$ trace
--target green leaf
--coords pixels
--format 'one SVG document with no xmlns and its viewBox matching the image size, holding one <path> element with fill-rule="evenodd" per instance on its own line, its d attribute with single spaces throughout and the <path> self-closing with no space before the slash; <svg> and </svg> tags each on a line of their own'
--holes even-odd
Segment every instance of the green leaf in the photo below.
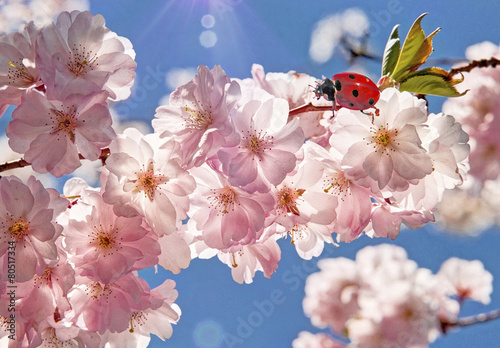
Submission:
<svg viewBox="0 0 500 348">
<path fill-rule="evenodd" d="M 384 53 L 382 67 L 382 76 L 390 76 L 393 72 L 400 55 L 401 45 L 399 37 L 398 29 L 399 25 L 396 25 L 393 29 L 390 36 L 385 48 Z"/>
<path fill-rule="evenodd" d="M 395 68 L 391 77 L 397 81 L 401 80 L 405 75 L 418 69 L 426 60 L 432 52 L 432 38 L 440 31 L 440 27 L 426 37 L 424 32 L 421 26 L 421 22 L 427 13 L 424 13 L 414 22 L 406 38 L 397 63 Z"/>
<path fill-rule="evenodd" d="M 424 94 L 448 97 L 456 97 L 464 95 L 467 91 L 460 93 L 455 89 L 455 85 L 463 81 L 463 79 L 453 79 L 446 70 L 434 67 L 424 69 L 409 73 L 404 78 L 400 83 L 400 91 L 406 91 L 419 94 Z"/>
</svg>

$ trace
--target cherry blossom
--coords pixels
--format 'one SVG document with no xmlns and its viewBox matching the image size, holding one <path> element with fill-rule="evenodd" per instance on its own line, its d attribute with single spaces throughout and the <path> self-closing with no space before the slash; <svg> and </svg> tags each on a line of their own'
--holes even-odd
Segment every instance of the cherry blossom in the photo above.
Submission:
<svg viewBox="0 0 500 348">
<path fill-rule="evenodd" d="M 456 295 L 460 302 L 467 299 L 469 299 L 481 302 L 487 305 L 490 301 L 490 295 L 492 291 L 492 282 L 493 278 L 490 272 L 486 271 L 481 261 L 477 260 L 469 261 L 456 258 L 450 258 L 442 264 L 438 274 L 439 277 L 449 284 L 448 286 L 453 295 Z"/>
<path fill-rule="evenodd" d="M 236 131 L 240 134 L 240 141 L 237 146 L 225 147 L 220 150 L 217 155 L 223 166 L 223 172 L 228 175 L 229 181 L 232 185 L 240 186 L 251 192 L 257 191 L 262 192 L 268 192 L 271 184 L 276 185 L 281 183 L 287 174 L 295 169 L 297 158 L 295 154 L 301 147 L 304 141 L 303 131 L 298 126 L 298 120 L 294 120 L 288 123 L 288 104 L 285 100 L 273 97 L 261 90 L 254 90 L 252 99 L 239 108 L 233 116 Z"/>
<path fill-rule="evenodd" d="M 233 134 L 234 129 L 229 115 L 240 96 L 240 88 L 237 82 L 232 82 L 219 65 L 210 70 L 201 64 L 198 68 L 198 74 L 188 83 L 178 88 L 171 94 L 168 105 L 159 107 L 156 111 L 155 118 L 152 122 L 155 132 L 160 133 L 162 137 L 172 137 L 180 143 L 181 147 L 183 163 L 186 167 L 199 166 L 209 157 L 213 156 L 221 146 L 231 144 L 235 141 Z"/>
<path fill-rule="evenodd" d="M 88 11 L 73 11 L 60 13 L 55 23 L 44 28 L 37 40 L 37 55 L 36 64 L 47 90 L 48 97 L 62 100 L 73 94 L 86 95 L 97 93 L 102 90 L 108 91 L 110 100 L 122 100 L 128 98 L 135 75 L 135 53 L 129 40 L 120 36 L 106 28 L 104 18 L 100 15 L 93 15 Z"/>
<path fill-rule="evenodd" d="M 195 224 L 197 230 L 202 232 L 204 242 L 212 248 L 229 251 L 239 250 L 241 245 L 246 245 L 254 242 L 262 235 L 266 219 L 266 212 L 271 210 L 274 203 L 274 199 L 271 193 L 257 193 L 251 194 L 236 186 L 231 185 L 226 177 L 207 166 L 194 168 L 190 171 L 197 180 L 198 186 L 196 195 L 192 200 L 193 207 L 190 213 L 191 218 L 187 224 Z"/>
<path fill-rule="evenodd" d="M 431 174 L 426 176 L 415 185 L 410 185 L 408 190 L 401 192 L 394 192 L 393 194 L 402 207 L 409 209 L 425 209 L 432 210 L 442 198 L 445 189 L 451 189 L 462 184 L 469 168 L 468 162 L 469 144 L 467 144 L 468 136 L 462 129 L 459 123 L 451 116 L 440 114 L 429 114 L 427 123 L 428 127 L 422 132 L 421 138 L 423 142 L 422 146 L 426 148 L 432 162 L 432 166 L 433 170 Z"/>
<path fill-rule="evenodd" d="M 355 261 L 344 258 L 338 258 L 334 259 L 326 259 L 318 261 L 318 266 L 321 271 L 311 275 L 306 279 L 305 294 L 303 305 L 305 314 L 311 318 L 313 325 L 322 328 L 329 326 L 335 332 L 341 333 L 345 328 L 347 320 L 359 310 L 358 297 L 358 293 L 362 283 L 362 279 L 358 278 Z"/>
<path fill-rule="evenodd" d="M 150 231 L 148 227 L 144 228 L 143 218 L 139 216 L 129 217 L 116 216 L 111 205 L 106 204 L 99 193 L 83 191 L 77 205 L 83 205 L 82 209 L 76 210 L 74 206 L 67 211 L 70 217 L 66 226 L 64 239 L 67 250 L 72 254 L 71 260 L 74 265 L 80 269 L 80 275 L 88 276 L 97 281 L 108 284 L 113 282 L 131 271 L 153 266 L 158 263 L 158 257 L 161 251 L 157 235 Z M 71 218 L 75 210 L 78 215 L 75 220 Z"/>
<path fill-rule="evenodd" d="M 35 338 L 41 340 L 40 346 L 44 348 L 56 345 L 58 347 L 70 346 L 71 347 L 79 347 L 98 348 L 100 344 L 101 340 L 98 334 L 81 329 L 65 318 L 54 320 L 54 318 L 49 317 L 46 321 L 41 322 L 38 328 L 38 337 Z"/>
<path fill-rule="evenodd" d="M 29 162 L 34 170 L 41 173 L 49 172 L 56 177 L 71 173 L 81 165 L 79 156 L 91 160 L 97 160 L 101 153 L 101 148 L 108 146 L 115 135 L 111 125 L 111 117 L 106 103 L 107 93 L 104 92 L 79 98 L 74 97 L 61 101 L 52 101 L 47 99 L 41 94 L 33 90 L 28 90 L 21 105 L 13 111 L 12 120 L 7 127 L 6 133 L 9 138 L 9 144 L 14 151 L 25 154 L 25 160 Z"/>
<path fill-rule="evenodd" d="M 32 21 L 25 26 L 23 31 L 10 34 L 0 35 L 0 96 L 2 100 L 0 104 L 0 115 L 3 113 L 8 105 L 19 105 L 24 91 L 28 88 L 40 86 L 42 83 L 35 65 L 36 52 L 35 49 L 35 43 L 39 30 Z"/>
<path fill-rule="evenodd" d="M 246 79 L 240 82 L 247 88 L 252 89 L 259 88 L 264 90 L 274 96 L 288 101 L 290 110 L 310 103 L 319 106 L 329 106 L 331 103 L 323 99 L 318 100 L 315 96 L 312 88 L 317 82 L 316 78 L 303 73 L 299 73 L 295 71 L 289 71 L 288 73 L 264 72 L 264 68 L 258 64 L 253 64 L 251 71 L 253 80 Z M 314 111 L 300 113 L 297 117 L 299 120 L 299 124 L 304 133 L 304 138 L 312 138 L 324 135 L 328 132 L 327 128 L 320 123 L 326 113 Z M 290 114 L 289 121 L 293 118 Z"/>
<path fill-rule="evenodd" d="M 17 296 L 21 299 L 16 305 L 16 310 L 25 322 L 41 322 L 55 313 L 62 313 L 70 309 L 69 303 L 66 297 L 68 292 L 75 282 L 75 272 L 73 268 L 67 261 L 67 254 L 60 248 L 58 248 L 58 255 L 59 259 L 56 265 L 46 268 L 42 275 L 36 275 L 29 281 L 17 284 Z"/>
<path fill-rule="evenodd" d="M 103 198 L 106 203 L 115 205 L 115 212 L 120 215 L 129 216 L 143 214 L 152 230 L 160 236 L 173 233 L 181 226 L 182 220 L 186 219 L 190 203 L 188 196 L 195 189 L 196 184 L 192 176 L 180 166 L 180 153 L 179 144 L 172 139 L 163 144 L 157 134 L 143 135 L 137 130 L 131 128 L 126 130 L 112 142 L 110 146 L 111 154 L 107 160 L 101 180 L 103 184 Z"/>
<path fill-rule="evenodd" d="M 393 191 L 402 191 L 407 189 L 410 184 L 414 184 L 432 172 L 432 163 L 429 155 L 423 147 L 418 131 L 428 119 L 424 101 L 419 100 L 406 92 L 402 93 L 393 88 L 383 90 L 379 101 L 376 106 L 380 111 L 380 116 L 375 116 L 372 123 L 371 118 L 360 112 L 354 112 L 347 109 L 341 109 L 336 117 L 339 126 L 333 133 L 330 142 L 331 146 L 337 149 L 340 153 L 345 154 L 342 163 L 348 176 L 360 184 L 367 187 L 375 187 L 379 189 L 387 188 Z"/>
<path fill-rule="evenodd" d="M 26 185 L 14 176 L 0 177 L 0 207 L 1 237 L 0 250 L 2 269 L 7 269 L 7 248 L 10 242 L 14 242 L 16 246 L 16 281 L 23 282 L 30 280 L 35 274 L 42 276 L 46 268 L 56 264 L 58 255 L 55 242 L 62 230 L 61 226 L 54 222 L 55 217 L 66 208 L 67 204 L 65 199 L 60 198 L 56 190 L 52 189 L 45 189 L 39 181 L 31 176 Z M 7 271 L 1 275 L 3 279 L 7 280 Z M 17 198 L 23 196 L 23 201 Z"/>
<path fill-rule="evenodd" d="M 102 337 L 102 341 L 108 342 L 110 347 L 147 347 L 150 341 L 150 334 L 154 334 L 163 340 L 170 338 L 172 334 L 172 324 L 176 324 L 180 317 L 181 313 L 180 309 L 174 302 L 178 295 L 175 289 L 175 282 L 171 280 L 166 280 L 163 284 L 151 290 L 151 298 L 152 304 L 151 308 L 134 312 L 130 318 L 130 329 L 117 333 L 110 333 L 108 330 Z"/>
<path fill-rule="evenodd" d="M 277 243 L 278 235 L 274 235 L 268 236 L 269 232 L 265 232 L 261 238 L 254 243 L 242 246 L 240 250 L 229 253 L 218 252 L 218 257 L 221 261 L 231 267 L 232 276 L 235 281 L 240 284 L 244 282 L 248 284 L 252 282 L 256 272 L 261 270 L 266 278 L 271 278 L 276 269 L 281 258 L 281 250 Z"/>
<path fill-rule="evenodd" d="M 341 155 L 332 148 L 328 151 L 313 143 L 309 143 L 305 150 L 310 154 L 311 158 L 321 161 L 324 167 L 324 172 L 322 180 L 322 187 L 323 191 L 337 198 L 336 219 L 333 223 L 333 231 L 339 235 L 338 239 L 344 241 L 349 242 L 357 238 L 363 231 L 370 221 L 372 205 L 371 196 L 372 192 L 367 188 L 360 186 L 353 180 L 347 176 L 341 165 Z"/>
<path fill-rule="evenodd" d="M 454 116 L 462 125 L 471 138 L 471 146 L 470 161 L 471 167 L 470 174 L 482 181 L 497 179 L 500 173 L 500 144 L 497 135 L 500 130 L 499 98 L 500 94 L 500 75 L 496 68 L 486 68 L 482 69 L 476 69 L 464 74 L 464 82 L 460 84 L 462 90 L 470 89 L 462 98 L 450 98 L 443 104 L 443 112 Z M 469 47 L 466 51 L 466 59 L 480 59 L 498 56 L 500 51 L 498 46 L 490 42 L 484 42 Z"/>
<path fill-rule="evenodd" d="M 350 346 L 363 347 L 424 347 L 441 335 L 446 325 L 456 322 L 460 307 L 453 295 L 458 293 L 452 289 L 450 281 L 458 285 L 457 278 L 465 280 L 463 288 L 464 299 L 473 298 L 487 300 L 491 291 L 491 274 L 484 270 L 481 263 L 466 261 L 452 258 L 443 264 L 442 270 L 436 275 L 427 269 L 418 267 L 416 263 L 408 259 L 403 248 L 391 245 L 383 244 L 378 246 L 364 248 L 357 253 L 355 261 L 342 258 L 320 260 L 318 264 L 320 271 L 309 276 L 306 282 L 306 294 L 303 304 L 306 315 L 310 316 L 313 325 L 322 328 L 329 325 L 335 334 L 345 335 L 350 341 Z M 474 272 L 478 277 L 467 277 Z M 308 342 L 304 337 L 304 344 Z"/>
<path fill-rule="evenodd" d="M 129 273 L 114 282 L 107 284 L 95 281 L 90 278 L 81 276 L 77 276 L 75 286 L 68 292 L 68 298 L 73 310 L 73 321 L 77 322 L 82 321 L 86 329 L 91 332 L 98 332 L 102 335 L 107 329 L 111 332 L 121 332 L 127 329 L 130 323 L 130 318 L 134 312 L 144 310 L 150 307 L 151 303 L 149 287 L 143 279 L 136 276 L 131 273 Z"/>
</svg>

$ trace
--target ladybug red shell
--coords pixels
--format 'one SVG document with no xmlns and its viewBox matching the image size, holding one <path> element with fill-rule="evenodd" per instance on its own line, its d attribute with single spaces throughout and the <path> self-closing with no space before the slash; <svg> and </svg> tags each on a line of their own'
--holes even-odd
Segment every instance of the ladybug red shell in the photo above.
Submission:
<svg viewBox="0 0 500 348">
<path fill-rule="evenodd" d="M 364 75 L 348 72 L 344 72 L 333 75 L 331 80 L 327 78 L 323 80 L 323 82 L 317 85 L 315 91 L 317 98 L 323 96 L 328 100 L 334 102 L 334 110 L 337 110 L 343 107 L 348 109 L 357 110 L 364 110 L 375 107 L 374 106 L 380 98 L 380 92 L 376 84 Z"/>
</svg>

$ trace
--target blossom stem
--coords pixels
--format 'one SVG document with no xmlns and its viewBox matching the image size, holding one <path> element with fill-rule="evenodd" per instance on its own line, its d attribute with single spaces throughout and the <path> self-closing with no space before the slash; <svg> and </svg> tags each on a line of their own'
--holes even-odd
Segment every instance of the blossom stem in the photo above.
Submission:
<svg viewBox="0 0 500 348">
<path fill-rule="evenodd" d="M 493 57 L 489 59 L 474 60 L 468 63 L 467 65 L 455 68 L 450 69 L 449 74 L 451 76 L 464 72 L 469 72 L 473 69 L 476 68 L 495 67 L 500 64 L 500 60 L 496 58 Z"/>
<path fill-rule="evenodd" d="M 447 325 L 445 326 L 452 327 L 463 327 L 472 325 L 489 321 L 500 318 L 500 309 L 498 309 L 485 313 L 481 313 L 476 315 L 460 318 L 458 319 L 454 322 L 447 323 Z"/>
<path fill-rule="evenodd" d="M 0 172 L 18 168 L 22 168 L 31 165 L 30 163 L 21 158 L 21 159 L 3 163 L 4 164 L 0 164 Z M 110 153 L 110 152 L 109 148 L 105 148 L 101 150 L 101 154 L 99 157 L 102 163 L 102 165 L 105 165 L 105 160 L 109 157 Z M 85 159 L 81 154 L 79 154 L 79 158 L 80 160 Z"/>
<path fill-rule="evenodd" d="M 319 112 L 332 111 L 332 106 L 316 106 L 310 103 L 308 103 L 290 110 L 289 113 L 289 118 L 292 119 L 296 116 L 302 113 L 308 112 L 315 111 Z"/>
</svg>

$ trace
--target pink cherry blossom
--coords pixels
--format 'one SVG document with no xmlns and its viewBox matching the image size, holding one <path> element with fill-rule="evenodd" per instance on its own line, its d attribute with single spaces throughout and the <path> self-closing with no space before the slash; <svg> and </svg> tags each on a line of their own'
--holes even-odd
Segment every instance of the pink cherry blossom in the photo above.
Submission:
<svg viewBox="0 0 500 348">
<path fill-rule="evenodd" d="M 347 320 L 359 310 L 358 298 L 360 289 L 363 281 L 358 276 L 355 262 L 345 258 L 337 258 L 335 259 L 323 259 L 318 262 L 318 266 L 321 271 L 310 275 L 306 280 L 305 293 L 303 304 L 305 314 L 310 317 L 313 325 L 322 328 L 329 326 L 335 332 L 342 333 L 345 328 Z"/>
<path fill-rule="evenodd" d="M 106 332 L 102 337 L 102 341 L 107 342 L 110 348 L 117 348 L 129 346 L 140 347 L 147 347 L 150 340 L 150 335 L 153 334 L 163 340 L 170 338 L 173 332 L 172 325 L 177 323 L 181 315 L 181 311 L 177 304 L 174 303 L 178 295 L 175 289 L 175 282 L 171 280 L 166 280 L 163 284 L 151 290 L 151 308 L 134 312 L 130 318 L 130 329 L 117 333 Z"/>
<path fill-rule="evenodd" d="M 217 155 L 223 166 L 223 171 L 227 174 L 232 185 L 244 187 L 250 192 L 258 191 L 263 192 L 269 191 L 271 185 L 279 185 L 288 173 L 292 172 L 295 168 L 297 160 L 296 153 L 301 147 L 304 142 L 304 137 L 296 119 L 288 123 L 288 103 L 284 100 L 273 97 L 261 90 L 255 90 L 251 99 L 238 109 L 233 116 L 236 131 L 240 134 L 240 143 L 236 146 L 222 148 Z"/>
<path fill-rule="evenodd" d="M 197 230 L 202 232 L 203 240 L 209 247 L 230 252 L 239 250 L 241 245 L 246 245 L 255 242 L 261 235 L 265 226 L 266 211 L 270 211 L 274 203 L 274 197 L 269 193 L 257 193 L 251 194 L 236 186 L 232 186 L 224 176 L 207 166 L 193 168 L 191 172 L 197 180 L 198 185 L 197 192 L 192 201 L 193 206 L 188 224 L 195 224 Z"/>
<path fill-rule="evenodd" d="M 294 245 L 297 252 L 300 257 L 306 260 L 310 260 L 314 257 L 320 256 L 324 249 L 324 245 L 325 243 L 337 245 L 333 239 L 331 226 L 312 222 L 308 222 L 302 224 L 298 223 L 288 229 L 284 229 L 284 235 L 291 235 L 291 244 Z M 281 230 L 278 226 L 278 231 Z"/>
<path fill-rule="evenodd" d="M 105 203 L 100 194 L 90 191 L 83 191 L 77 205 L 84 205 L 78 211 L 74 206 L 68 210 L 69 219 L 65 229 L 64 239 L 67 250 L 72 254 L 71 261 L 80 271 L 80 275 L 88 276 L 95 280 L 106 284 L 111 283 L 131 271 L 153 266 L 158 263 L 158 257 L 161 251 L 157 241 L 158 237 L 148 229 L 143 227 L 144 223 L 142 216 L 126 217 L 116 216 L 113 210 L 113 206 Z M 73 218 L 74 209 L 77 216 Z"/>
<path fill-rule="evenodd" d="M 254 243 L 242 246 L 240 250 L 229 253 L 218 252 L 218 256 L 219 260 L 231 267 L 231 273 L 234 281 L 240 284 L 244 282 L 248 284 L 253 282 L 256 271 L 262 271 L 265 277 L 270 279 L 278 267 L 278 264 L 281 258 L 281 250 L 277 243 L 278 235 L 267 236 L 265 232 L 261 238 Z"/>
<path fill-rule="evenodd" d="M 237 82 L 232 82 L 219 65 L 210 70 L 201 64 L 198 68 L 198 74 L 188 83 L 176 89 L 170 96 L 169 105 L 159 107 L 156 111 L 155 118 L 152 122 L 155 132 L 160 133 L 162 137 L 172 137 L 181 144 L 182 157 L 183 163 L 187 168 L 194 166 L 200 166 L 207 158 L 212 156 L 224 145 L 231 145 L 234 141 L 233 126 L 229 115 L 240 95 L 240 88 Z"/>
<path fill-rule="evenodd" d="M 325 167 L 320 161 L 306 157 L 299 166 L 295 174 L 287 176 L 282 183 L 276 186 L 272 191 L 275 196 L 276 202 L 275 210 L 276 217 L 275 222 L 284 226 L 290 228 L 296 224 L 303 224 L 310 222 L 326 225 L 331 224 L 336 218 L 335 210 L 337 207 L 337 197 L 325 192 L 323 182 Z"/>
<path fill-rule="evenodd" d="M 456 258 L 450 258 L 441 265 L 438 275 L 445 283 L 452 294 L 457 296 L 460 301 L 469 299 L 481 302 L 487 305 L 490 301 L 490 297 L 492 290 L 492 282 L 493 278 L 490 272 L 486 271 L 481 261 L 477 260 L 469 261 Z"/>
<path fill-rule="evenodd" d="M 42 275 L 36 275 L 29 281 L 17 284 L 17 288 L 16 295 L 21 299 L 16 305 L 16 310 L 25 322 L 41 322 L 48 317 L 53 316 L 55 312 L 60 313 L 71 309 L 66 297 L 68 292 L 75 282 L 75 272 L 73 268 L 67 261 L 67 256 L 64 250 L 58 247 L 58 253 L 59 259 L 57 264 L 52 267 L 47 267 Z"/>
<path fill-rule="evenodd" d="M 246 88 L 259 88 L 264 90 L 274 96 L 288 101 L 290 110 L 310 103 L 319 106 L 331 106 L 331 103 L 323 99 L 319 100 L 315 97 L 314 91 L 314 87 L 317 83 L 317 79 L 306 74 L 293 71 L 286 73 L 279 73 L 273 72 L 265 73 L 263 67 L 258 64 L 253 64 L 251 71 L 253 79 L 251 80 L 247 79 L 242 81 Z M 308 112 L 303 112 L 296 116 L 299 120 L 299 127 L 303 130 L 305 138 L 312 138 L 324 135 L 328 131 L 321 123 L 325 113 L 314 111 Z M 332 116 L 330 111 L 328 117 Z M 293 118 L 290 115 L 289 121 Z"/>
<path fill-rule="evenodd" d="M 134 312 L 144 310 L 151 306 L 150 293 L 148 285 L 143 279 L 138 277 L 131 273 L 120 278 L 113 283 L 107 284 L 95 281 L 87 277 L 77 276 L 75 285 L 68 294 L 68 298 L 74 312 L 72 315 L 74 322 L 82 322 L 88 331 L 103 334 L 107 329 L 111 332 L 121 332 L 127 329 L 130 324 L 130 318 Z"/>
<path fill-rule="evenodd" d="M 111 125 L 111 117 L 105 100 L 107 96 L 105 92 L 80 98 L 72 98 L 62 101 L 50 101 L 41 94 L 33 90 L 28 90 L 21 105 L 13 111 L 12 120 L 7 127 L 6 133 L 9 138 L 9 144 L 14 151 L 25 154 L 24 159 L 30 163 L 35 171 L 42 173 L 48 172 L 58 177 L 72 172 L 81 165 L 79 155 L 90 160 L 97 160 L 101 153 L 101 148 L 108 146 L 115 135 Z"/>
<path fill-rule="evenodd" d="M 61 347 L 79 347 L 96 348 L 100 347 L 101 340 L 98 334 L 94 332 L 89 332 L 78 327 L 65 318 L 60 318 L 56 321 L 53 317 L 48 317 L 48 319 L 40 323 L 38 329 L 38 335 L 41 341 L 41 347 L 48 347 L 52 346 Z"/>
<path fill-rule="evenodd" d="M 35 59 L 36 55 L 35 48 L 35 41 L 39 30 L 32 21 L 25 26 L 24 30 L 16 33 L 0 35 L 0 98 L 3 102 L 0 102 L 0 117 L 8 105 L 19 105 L 24 91 L 28 88 L 40 86 L 42 83 L 39 77 L 39 74 L 35 66 Z"/>
<path fill-rule="evenodd" d="M 313 325 L 320 327 L 330 326 L 335 333 L 346 335 L 351 341 L 350 345 L 358 347 L 425 347 L 442 333 L 442 323 L 456 323 L 459 307 L 458 302 L 449 297 L 450 293 L 441 277 L 434 275 L 430 270 L 418 267 L 414 261 L 408 259 L 404 248 L 385 244 L 373 247 L 366 247 L 357 253 L 355 262 L 344 258 L 328 259 L 321 260 L 318 264 L 322 271 L 310 275 L 306 282 L 306 294 L 303 305 L 305 314 L 310 316 Z"/>
<path fill-rule="evenodd" d="M 62 12 L 58 17 L 55 23 L 44 28 L 37 40 L 37 55 L 36 64 L 46 88 L 48 97 L 61 100 L 73 94 L 84 95 L 93 94 L 103 90 L 107 91 L 111 100 L 122 100 L 128 98 L 135 75 L 135 53 L 129 40 L 120 36 L 106 28 L 104 18 L 100 15 L 93 15 L 88 11 L 74 11 L 70 12 Z"/>
<path fill-rule="evenodd" d="M 310 157 L 322 162 L 324 168 L 324 172 L 322 180 L 322 187 L 323 191 L 333 196 L 337 197 L 336 218 L 333 223 L 333 231 L 338 234 L 338 239 L 342 241 L 349 242 L 357 238 L 363 231 L 370 221 L 371 211 L 372 207 L 371 196 L 372 192 L 367 188 L 360 186 L 353 180 L 347 176 L 341 165 L 341 155 L 332 148 L 328 151 L 315 143 L 311 143 L 305 148 Z"/>
<path fill-rule="evenodd" d="M 58 255 L 55 242 L 61 233 L 62 227 L 54 222 L 55 217 L 67 207 L 67 201 L 59 196 L 56 190 L 44 188 L 42 184 L 33 177 L 30 177 L 26 185 L 14 176 L 9 176 L 0 178 L 0 262 L 3 270 L 7 269 L 9 242 L 15 242 L 15 254 L 16 266 L 15 281 L 24 282 L 29 280 L 36 274 L 40 276 L 44 273 L 46 268 L 56 264 Z M 8 273 L 2 271 L 2 279 L 7 280 Z M 18 197 L 23 197 L 22 201 Z"/>
<path fill-rule="evenodd" d="M 469 145 L 467 144 L 468 136 L 462 129 L 459 123 L 455 121 L 453 117 L 441 114 L 430 114 L 427 123 L 428 127 L 421 131 L 422 145 L 427 150 L 432 162 L 433 171 L 418 182 L 417 184 L 409 186 L 408 190 L 401 192 L 393 192 L 392 194 L 398 203 L 400 207 L 410 210 L 434 210 L 438 202 L 441 201 L 445 189 L 451 189 L 462 184 L 469 167 L 468 163 Z"/>
<path fill-rule="evenodd" d="M 143 135 L 138 130 L 130 128 L 126 130 L 110 144 L 111 155 L 107 159 L 101 180 L 103 184 L 103 198 L 106 203 L 115 205 L 115 212 L 120 215 L 129 216 L 140 214 L 144 215 L 148 223 L 155 233 L 160 236 L 173 233 L 181 226 L 182 220 L 186 219 L 190 203 L 187 195 L 194 191 L 196 184 L 192 176 L 185 170 L 181 168 L 180 150 L 178 142 L 170 140 L 165 143 L 160 139 L 158 134 Z"/>
<path fill-rule="evenodd" d="M 340 109 L 336 117 L 337 126 L 330 140 L 330 145 L 344 155 L 342 165 L 345 169 L 346 175 L 360 185 L 377 189 L 387 188 L 393 191 L 402 191 L 407 189 L 410 184 L 414 184 L 432 172 L 432 163 L 429 155 L 423 147 L 418 131 L 428 119 L 424 101 L 418 99 L 407 92 L 402 93 L 392 87 L 383 91 L 377 106 L 380 111 L 380 116 L 374 116 L 373 121 L 365 114 L 346 109 Z"/>
</svg>

